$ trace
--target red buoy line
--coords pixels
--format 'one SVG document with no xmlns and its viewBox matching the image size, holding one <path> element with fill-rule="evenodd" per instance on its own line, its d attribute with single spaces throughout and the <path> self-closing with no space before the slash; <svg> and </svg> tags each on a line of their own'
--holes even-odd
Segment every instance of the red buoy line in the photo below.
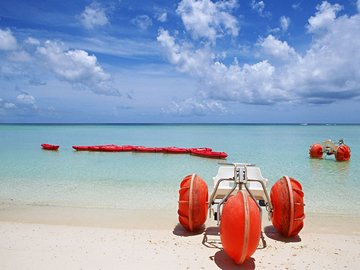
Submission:
<svg viewBox="0 0 360 270">
<path fill-rule="evenodd" d="M 123 146 L 112 144 L 105 145 L 75 145 L 71 147 L 77 151 L 83 151 L 106 152 L 128 152 L 151 153 L 178 154 L 190 154 L 196 156 L 208 158 L 221 159 L 226 159 L 228 153 L 222 152 L 216 152 L 209 148 L 184 148 L 172 146 L 170 147 L 148 147 L 144 146 L 122 145 Z M 47 144 L 41 144 L 42 148 L 46 150 L 57 150 L 60 146 Z"/>
</svg>

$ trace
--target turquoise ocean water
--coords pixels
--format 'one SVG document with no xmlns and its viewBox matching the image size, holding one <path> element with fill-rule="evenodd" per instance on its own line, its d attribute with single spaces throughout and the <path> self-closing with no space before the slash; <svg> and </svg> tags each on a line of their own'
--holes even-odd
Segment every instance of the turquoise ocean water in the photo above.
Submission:
<svg viewBox="0 0 360 270">
<path fill-rule="evenodd" d="M 260 167 L 264 176 L 269 179 L 268 192 L 276 180 L 283 175 L 289 175 L 301 181 L 305 194 L 306 212 L 330 214 L 355 214 L 360 216 L 360 125 L 355 125 L 0 125 L 0 205 L 58 206 L 93 208 L 140 209 L 176 209 L 177 205 L 179 183 L 184 176 L 196 172 L 208 183 L 211 190 L 212 177 L 216 174 L 219 160 L 201 158 L 188 155 L 173 155 L 157 153 L 140 153 L 122 152 L 118 153 L 74 152 L 71 145 L 125 144 L 151 146 L 210 147 L 217 151 L 224 151 L 228 153 L 227 162 L 247 162 L 254 163 Z M 333 157 L 322 160 L 309 159 L 308 152 L 310 144 L 328 139 L 336 140 L 342 137 L 351 148 L 352 154 L 350 162 L 336 162 Z M 60 144 L 60 150 L 56 152 L 41 150 L 40 143 Z"/>
</svg>

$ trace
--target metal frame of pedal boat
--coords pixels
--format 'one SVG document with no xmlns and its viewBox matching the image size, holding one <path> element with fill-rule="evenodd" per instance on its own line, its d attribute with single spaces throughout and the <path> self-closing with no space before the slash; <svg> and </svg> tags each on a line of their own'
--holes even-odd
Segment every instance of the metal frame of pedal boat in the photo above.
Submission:
<svg viewBox="0 0 360 270">
<path fill-rule="evenodd" d="M 219 226 L 221 218 L 221 207 L 227 200 L 230 196 L 236 189 L 237 187 L 240 192 L 244 186 L 250 196 L 255 202 L 260 212 L 261 220 L 262 218 L 262 209 L 260 205 L 251 191 L 247 185 L 247 182 L 256 182 L 261 184 L 265 197 L 265 208 L 267 211 L 270 219 L 272 214 L 273 210 L 269 195 L 266 189 L 266 182 L 261 179 L 248 179 L 247 167 L 255 167 L 255 164 L 243 163 L 219 163 L 219 165 L 234 166 L 234 173 L 232 178 L 220 178 L 217 182 L 210 197 L 208 207 L 209 213 L 209 217 L 211 217 L 211 212 L 213 204 L 217 204 L 217 226 Z M 233 181 L 234 183 L 233 187 L 229 191 L 219 202 L 215 202 L 215 196 L 221 182 L 225 181 Z"/>
<path fill-rule="evenodd" d="M 323 148 L 323 153 L 325 153 L 328 157 L 328 155 L 332 155 L 336 153 L 337 150 L 340 145 L 344 144 L 344 140 L 343 139 L 339 139 L 337 145 L 336 143 L 329 139 L 325 141 L 321 143 L 321 144 Z"/>
</svg>

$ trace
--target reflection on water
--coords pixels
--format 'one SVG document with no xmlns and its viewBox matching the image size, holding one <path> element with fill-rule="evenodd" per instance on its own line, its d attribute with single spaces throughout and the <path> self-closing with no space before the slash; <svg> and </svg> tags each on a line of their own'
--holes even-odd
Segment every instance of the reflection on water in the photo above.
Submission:
<svg viewBox="0 0 360 270">
<path fill-rule="evenodd" d="M 309 158 L 310 167 L 314 175 L 320 175 L 333 176 L 344 181 L 346 181 L 349 177 L 349 173 L 350 165 L 351 161 L 345 162 L 339 162 L 334 159 L 329 158 L 323 159 L 311 159 Z"/>
</svg>

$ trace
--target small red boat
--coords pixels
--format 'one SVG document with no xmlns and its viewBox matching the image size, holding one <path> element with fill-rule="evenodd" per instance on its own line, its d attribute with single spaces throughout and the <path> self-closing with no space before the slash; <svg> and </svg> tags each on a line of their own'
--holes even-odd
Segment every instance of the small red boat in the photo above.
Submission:
<svg viewBox="0 0 360 270">
<path fill-rule="evenodd" d="M 51 150 L 55 151 L 59 149 L 59 145 L 45 144 L 41 144 L 41 145 L 44 150 Z"/>
<path fill-rule="evenodd" d="M 225 159 L 228 155 L 224 152 L 215 152 L 211 151 L 197 150 L 193 149 L 192 151 L 191 149 L 191 154 L 194 155 L 202 157 L 210 158 Z"/>
</svg>

